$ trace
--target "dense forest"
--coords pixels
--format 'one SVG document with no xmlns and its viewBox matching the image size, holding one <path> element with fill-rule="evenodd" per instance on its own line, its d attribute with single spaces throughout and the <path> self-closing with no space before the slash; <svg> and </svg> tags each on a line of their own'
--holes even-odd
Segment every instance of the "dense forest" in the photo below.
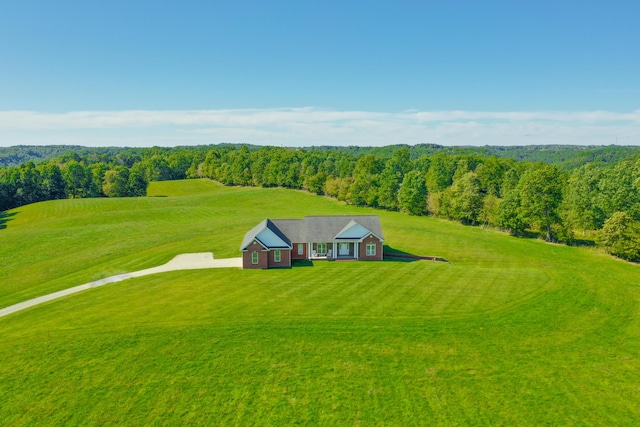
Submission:
<svg viewBox="0 0 640 427">
<path fill-rule="evenodd" d="M 340 151 L 345 153 L 357 155 L 373 154 L 387 159 L 393 151 L 399 148 L 409 148 L 413 156 L 442 154 L 492 156 L 503 158 L 510 158 L 521 161 L 543 162 L 555 165 L 564 170 L 571 170 L 588 163 L 603 164 L 610 164 L 633 156 L 640 155 L 640 147 L 634 146 L 583 146 L 561 145 L 497 146 L 443 146 L 435 144 L 418 144 L 413 146 L 403 145 L 392 145 L 384 147 L 365 147 L 355 146 L 343 147 L 327 146 L 315 147 L 316 150 Z M 114 156 L 121 152 L 128 151 L 140 152 L 141 150 L 119 147 L 89 147 L 65 145 L 35 146 L 22 145 L 10 147 L 0 147 L 0 167 L 18 166 L 31 161 L 36 164 L 72 152 L 82 156 Z M 205 150 L 225 146 L 230 144 L 198 146 L 184 147 L 192 150 Z M 256 150 L 262 147 L 247 145 L 250 150 Z"/>
<path fill-rule="evenodd" d="M 17 166 L 0 168 L 0 211 L 44 200 L 84 197 L 125 197 L 145 195 L 148 181 L 207 177 L 228 185 L 294 188 L 332 197 L 350 204 L 404 212 L 414 215 L 432 215 L 458 221 L 468 225 L 492 226 L 520 236 L 539 236 L 545 240 L 570 244 L 594 242 L 611 254 L 630 261 L 640 262 L 640 159 L 634 147 L 537 147 L 480 147 L 475 149 L 429 145 L 373 147 L 339 147 L 289 148 L 223 144 L 215 146 L 134 149 L 112 148 L 67 151 L 37 163 L 29 160 Z M 521 154 L 528 151 L 536 161 L 522 161 Z"/>
</svg>

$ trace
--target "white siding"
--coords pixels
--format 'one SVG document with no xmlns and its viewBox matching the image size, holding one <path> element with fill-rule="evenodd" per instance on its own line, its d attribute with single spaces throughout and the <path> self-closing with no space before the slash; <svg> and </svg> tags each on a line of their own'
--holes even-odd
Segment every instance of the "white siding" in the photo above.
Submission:
<svg viewBox="0 0 640 427">
<path fill-rule="evenodd" d="M 360 239 L 364 237 L 371 232 L 365 227 L 357 223 L 355 223 L 350 227 L 346 230 L 336 236 L 337 239 Z"/>
<path fill-rule="evenodd" d="M 268 247 L 288 247 L 288 244 L 281 239 L 274 233 L 270 229 L 266 228 L 261 231 L 256 236 L 262 243 Z"/>
</svg>

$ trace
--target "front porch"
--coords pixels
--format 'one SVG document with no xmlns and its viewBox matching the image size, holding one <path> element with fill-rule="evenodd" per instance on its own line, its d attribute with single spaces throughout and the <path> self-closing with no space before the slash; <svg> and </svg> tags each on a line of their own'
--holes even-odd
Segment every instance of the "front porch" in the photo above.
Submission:
<svg viewBox="0 0 640 427">
<path fill-rule="evenodd" d="M 344 260 L 358 260 L 358 242 L 354 241 L 340 242 L 317 242 L 309 243 L 309 248 L 308 253 L 310 254 L 309 259 Z"/>
</svg>

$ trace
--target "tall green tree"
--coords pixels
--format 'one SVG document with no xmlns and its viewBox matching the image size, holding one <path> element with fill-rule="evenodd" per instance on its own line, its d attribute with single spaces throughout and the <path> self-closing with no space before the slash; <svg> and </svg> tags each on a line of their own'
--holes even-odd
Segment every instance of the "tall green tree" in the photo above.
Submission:
<svg viewBox="0 0 640 427">
<path fill-rule="evenodd" d="M 142 165 L 144 166 L 145 174 L 145 178 L 148 182 L 157 181 L 162 181 L 169 180 L 173 179 L 173 173 L 166 159 L 160 154 L 156 154 L 142 161 Z"/>
<path fill-rule="evenodd" d="M 409 172 L 404 176 L 404 180 L 400 186 L 398 193 L 398 202 L 400 210 L 415 215 L 424 215 L 427 211 L 427 200 L 428 192 L 425 179 L 420 172 L 415 170 Z"/>
<path fill-rule="evenodd" d="M 43 189 L 40 171 L 36 168 L 33 162 L 29 161 L 19 167 L 19 173 L 15 193 L 15 199 L 18 206 L 24 205 L 44 200 L 46 199 Z"/>
<path fill-rule="evenodd" d="M 501 228 L 508 231 L 513 235 L 517 236 L 523 234 L 529 226 L 526 218 L 522 214 L 520 193 L 518 189 L 513 189 L 507 192 L 500 204 L 498 205 L 496 217 L 496 225 Z"/>
<path fill-rule="evenodd" d="M 16 190 L 17 170 L 16 168 L 2 169 L 0 167 L 0 212 L 11 209 L 17 206 L 14 198 Z"/>
<path fill-rule="evenodd" d="M 457 168 L 457 164 L 456 159 L 452 156 L 448 156 L 441 154 L 439 154 L 431 157 L 429 167 L 429 171 L 427 177 L 427 184 L 430 190 L 436 192 L 442 191 L 451 185 Z"/>
<path fill-rule="evenodd" d="M 467 172 L 459 178 L 455 180 L 450 190 L 450 197 L 451 203 L 449 215 L 453 218 L 461 221 L 465 224 L 475 224 L 480 216 L 483 205 L 483 198 L 480 189 L 480 182 L 475 172 Z"/>
<path fill-rule="evenodd" d="M 43 166 L 41 171 L 43 190 L 47 194 L 47 200 L 63 199 L 67 197 L 66 183 L 60 169 L 56 164 L 48 163 Z"/>
<path fill-rule="evenodd" d="M 228 161 L 230 164 L 230 170 L 231 174 L 230 179 L 230 183 L 234 185 L 241 185 L 243 186 L 250 185 L 252 181 L 250 158 L 250 156 L 247 145 L 243 145 L 239 149 L 229 153 Z"/>
<path fill-rule="evenodd" d="M 562 201 L 563 177 L 562 173 L 554 166 L 550 165 L 540 165 L 529 170 L 522 176 L 518 185 L 518 189 L 520 193 L 521 205 L 521 214 L 530 224 L 537 224 L 540 231 L 544 233 L 546 241 L 553 241 L 552 227 L 560 222 L 559 207 Z"/>
<path fill-rule="evenodd" d="M 630 215 L 625 212 L 615 212 L 605 223 L 600 236 L 599 242 L 607 252 L 617 257 L 630 261 L 636 262 L 640 261 L 640 223 L 634 220 Z"/>
<path fill-rule="evenodd" d="M 497 219 L 498 211 L 500 204 L 500 200 L 497 196 L 489 194 L 483 198 L 483 203 L 482 210 L 480 216 L 480 220 L 483 226 L 488 225 L 497 225 Z"/>
<path fill-rule="evenodd" d="M 605 214 L 601 207 L 601 202 L 600 193 L 598 186 L 602 178 L 601 169 L 596 167 L 592 164 L 588 164 L 575 170 L 570 177 L 564 191 L 562 209 L 564 217 L 567 223 L 576 229 L 581 229 L 585 235 L 586 230 L 594 230 L 599 229 L 603 226 L 605 218 Z"/>
<path fill-rule="evenodd" d="M 374 207 L 378 207 L 378 185 L 379 175 L 384 168 L 384 161 L 380 158 L 371 154 L 367 154 L 360 158 L 356 164 L 354 172 L 354 181 L 351 187 L 350 202 L 355 205 L 366 205 Z"/>
<path fill-rule="evenodd" d="M 379 206 L 389 210 L 396 210 L 398 207 L 398 192 L 405 175 L 410 169 L 412 164 L 408 148 L 402 148 L 393 152 L 392 157 L 385 164 L 385 166 L 379 178 Z"/>
<path fill-rule="evenodd" d="M 116 166 L 115 168 L 107 171 L 104 176 L 103 193 L 108 197 L 125 197 L 129 196 L 129 189 L 128 185 L 129 177 L 129 169 L 123 166 Z"/>
<path fill-rule="evenodd" d="M 475 171 L 478 176 L 482 190 L 489 195 L 500 197 L 506 167 L 506 163 L 495 157 L 489 157 L 476 167 Z"/>
<path fill-rule="evenodd" d="M 133 197 L 142 196 L 146 196 L 147 192 L 148 183 L 146 180 L 143 167 L 139 164 L 135 164 L 130 168 L 127 184 L 127 191 L 128 195 Z"/>
<path fill-rule="evenodd" d="M 90 169 L 85 164 L 72 160 L 66 164 L 66 166 L 63 170 L 63 175 L 66 182 L 69 195 L 75 198 L 85 197 L 91 192 L 92 180 L 92 175 Z"/>
<path fill-rule="evenodd" d="M 603 211 L 605 217 L 609 218 L 616 212 L 626 212 L 636 219 L 640 219 L 640 191 L 638 191 L 640 184 L 640 159 L 634 160 L 624 160 L 602 171 L 602 176 L 598 183 L 598 191 L 599 195 L 598 204 L 599 208 Z"/>
</svg>

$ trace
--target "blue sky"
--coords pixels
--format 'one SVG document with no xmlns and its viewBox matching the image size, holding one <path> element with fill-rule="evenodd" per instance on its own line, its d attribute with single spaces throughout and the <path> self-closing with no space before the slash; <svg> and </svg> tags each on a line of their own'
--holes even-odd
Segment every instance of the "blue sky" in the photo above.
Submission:
<svg viewBox="0 0 640 427">
<path fill-rule="evenodd" d="M 640 1 L 313 1 L 67 1 L 7 0 L 0 14 L 0 145 L 33 144 L 123 145 L 132 146 L 203 144 L 225 142 L 298 146 L 319 145 L 369 145 L 435 143 L 446 145 L 611 144 L 640 145 Z"/>
</svg>

